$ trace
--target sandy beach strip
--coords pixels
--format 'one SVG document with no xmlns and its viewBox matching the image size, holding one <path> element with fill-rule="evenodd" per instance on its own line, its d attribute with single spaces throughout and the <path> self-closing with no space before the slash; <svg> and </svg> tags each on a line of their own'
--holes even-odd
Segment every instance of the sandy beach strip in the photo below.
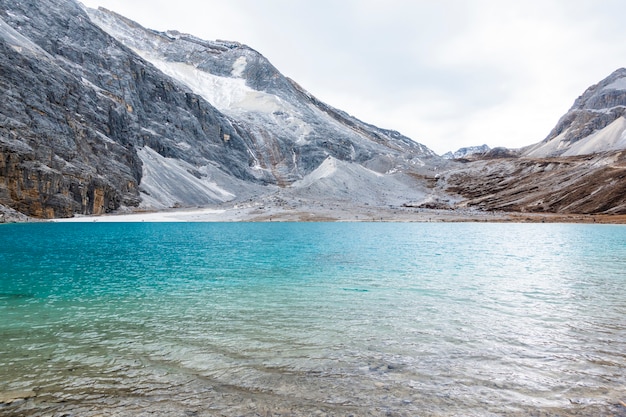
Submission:
<svg viewBox="0 0 626 417">
<path fill-rule="evenodd" d="M 601 215 L 499 212 L 488 212 L 477 210 L 453 210 L 390 208 L 356 207 L 345 209 L 338 207 L 318 207 L 287 209 L 280 207 L 253 206 L 249 207 L 177 209 L 93 216 L 76 216 L 71 218 L 51 220 L 55 222 L 216 222 L 380 222 L 487 222 L 544 223 L 581 223 L 626 224 L 626 215 Z"/>
</svg>

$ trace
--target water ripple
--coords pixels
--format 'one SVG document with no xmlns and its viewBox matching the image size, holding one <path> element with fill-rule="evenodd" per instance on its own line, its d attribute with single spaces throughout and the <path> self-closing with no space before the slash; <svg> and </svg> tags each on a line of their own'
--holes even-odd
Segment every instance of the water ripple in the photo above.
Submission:
<svg viewBox="0 0 626 417">
<path fill-rule="evenodd" d="M 626 415 L 626 227 L 566 225 L 290 224 L 133 224 L 3 226 L 0 241 L 1 259 L 12 259 L 0 269 L 0 415 L 223 416 L 289 415 L 428 416 L 565 416 Z"/>
</svg>

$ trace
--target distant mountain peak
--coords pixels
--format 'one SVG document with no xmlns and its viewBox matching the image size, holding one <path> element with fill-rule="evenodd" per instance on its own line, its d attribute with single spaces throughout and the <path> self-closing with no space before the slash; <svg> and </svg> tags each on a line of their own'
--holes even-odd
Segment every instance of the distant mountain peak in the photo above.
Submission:
<svg viewBox="0 0 626 417">
<path fill-rule="evenodd" d="M 441 156 L 446 159 L 455 159 L 466 158 L 466 157 L 478 154 L 483 154 L 487 152 L 491 149 L 488 145 L 485 144 L 478 146 L 463 147 L 454 152 L 450 151 Z"/>
</svg>

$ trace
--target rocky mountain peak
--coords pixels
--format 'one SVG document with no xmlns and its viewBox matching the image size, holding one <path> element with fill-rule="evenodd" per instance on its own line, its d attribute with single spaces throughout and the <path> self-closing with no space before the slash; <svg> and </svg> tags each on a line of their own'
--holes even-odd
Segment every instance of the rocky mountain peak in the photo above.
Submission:
<svg viewBox="0 0 626 417">
<path fill-rule="evenodd" d="M 598 83 L 588 88 L 581 96 L 577 98 L 571 109 L 584 109 L 609 110 L 615 107 L 623 107 L 626 101 L 624 97 L 626 94 L 626 68 L 620 68 Z"/>
<path fill-rule="evenodd" d="M 526 154 L 530 156 L 573 156 L 615 150 L 626 149 L 626 82 L 626 68 L 620 68 L 603 80 L 587 89 L 583 94 L 576 99 L 572 107 L 560 120 L 544 141 L 527 149 Z"/>
</svg>

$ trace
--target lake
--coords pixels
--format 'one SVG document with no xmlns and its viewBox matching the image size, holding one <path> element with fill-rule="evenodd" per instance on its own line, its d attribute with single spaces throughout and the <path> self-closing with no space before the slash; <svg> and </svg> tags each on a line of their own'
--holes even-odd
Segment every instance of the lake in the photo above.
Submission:
<svg viewBox="0 0 626 417">
<path fill-rule="evenodd" d="M 442 223 L 43 223 L 0 226 L 0 400 L 1 416 L 148 416 L 553 416 L 626 415 L 626 227 L 618 225 Z"/>
</svg>

